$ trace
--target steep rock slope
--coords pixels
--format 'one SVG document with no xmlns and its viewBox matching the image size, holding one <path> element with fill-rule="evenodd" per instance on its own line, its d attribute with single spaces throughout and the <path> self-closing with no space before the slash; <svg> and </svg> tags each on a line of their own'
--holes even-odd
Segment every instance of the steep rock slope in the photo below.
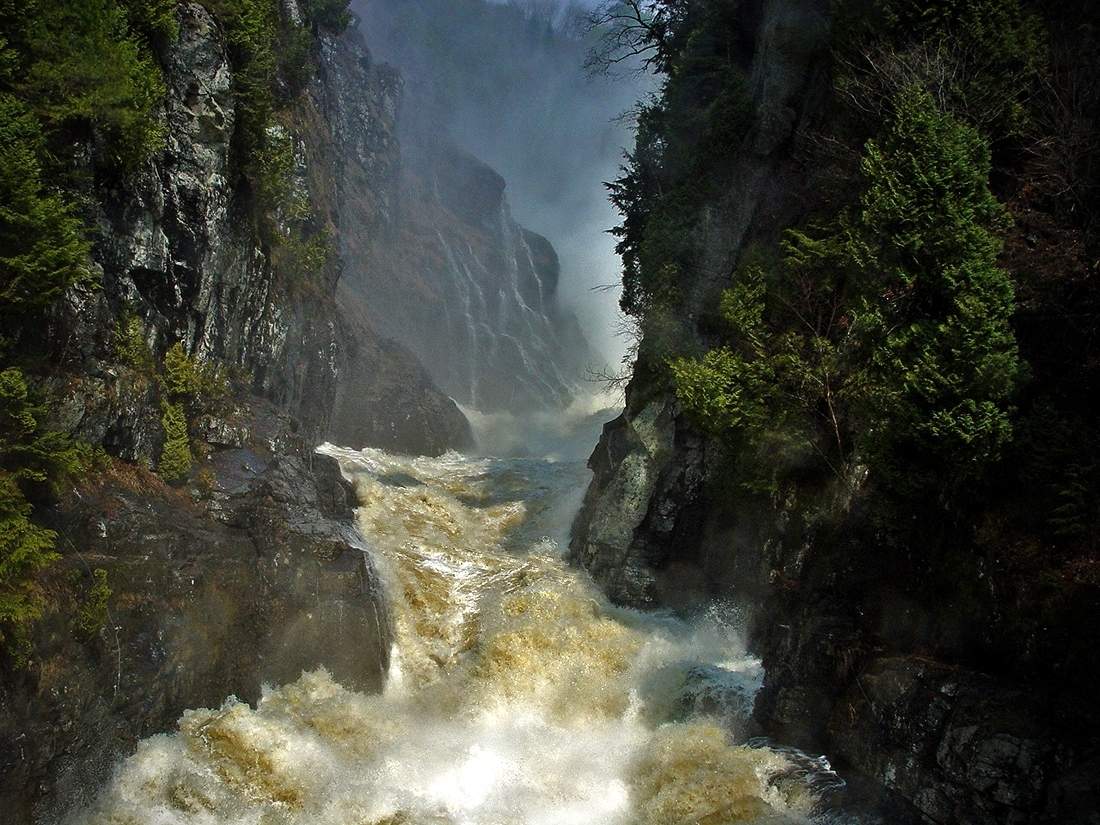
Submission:
<svg viewBox="0 0 1100 825">
<path fill-rule="evenodd" d="M 572 401 L 591 354 L 575 317 L 559 305 L 556 293 L 561 268 L 550 241 L 516 224 L 505 197 L 506 181 L 488 166 L 450 144 L 447 139 L 412 135 L 406 140 L 393 200 L 393 218 L 359 255 L 353 255 L 341 291 L 342 299 L 357 307 L 380 333 L 395 339 L 417 355 L 436 383 L 461 403 L 485 411 L 565 407 Z"/>
<path fill-rule="evenodd" d="M 398 187 L 401 153 L 397 132 L 402 86 L 399 74 L 391 67 L 374 62 L 359 32 L 352 30 L 337 41 L 322 42 L 319 79 L 313 90 L 320 118 L 331 128 L 333 162 L 324 166 L 339 203 L 331 219 L 337 225 L 343 273 L 337 288 L 337 314 L 344 345 L 337 351 L 335 367 L 339 377 L 327 439 L 348 447 L 376 446 L 407 453 L 437 455 L 449 449 L 461 449 L 473 444 L 469 424 L 451 399 L 436 387 L 449 388 L 436 371 L 430 376 L 411 348 L 402 345 L 393 325 L 380 326 L 378 320 L 387 316 L 378 309 L 394 300 L 400 307 L 418 299 L 415 293 L 400 293 L 402 285 L 379 280 L 374 291 L 361 282 L 373 251 L 396 243 L 394 225 L 401 222 Z M 406 337 L 408 328 L 396 327 Z"/>
<path fill-rule="evenodd" d="M 325 255 L 319 267 L 300 266 L 297 235 L 274 242 L 236 168 L 240 97 L 228 36 L 221 21 L 201 3 L 176 5 L 179 35 L 163 44 L 165 147 L 124 178 L 87 163 L 88 199 L 96 230 L 93 258 L 97 287 L 69 291 L 40 334 L 48 368 L 36 381 L 55 399 L 50 416 L 59 430 L 107 450 L 106 468 L 68 485 L 36 508 L 35 517 L 57 531 L 60 559 L 34 582 L 46 612 L 32 627 L 28 662 L 0 662 L 0 802 L 10 822 L 53 821 L 93 791 L 139 738 L 171 727 L 184 708 L 218 704 L 229 694 L 255 700 L 263 681 L 284 681 L 323 664 L 346 685 L 378 690 L 388 664 L 389 626 L 383 594 L 351 519 L 352 496 L 335 463 L 312 452 L 330 431 L 338 394 L 349 414 L 370 423 L 365 443 L 391 446 L 398 427 L 402 449 L 436 453 L 468 441 L 468 424 L 452 402 L 436 388 L 411 354 L 337 312 L 336 287 L 342 267 L 340 255 Z M 386 77 L 362 74 L 371 61 L 360 40 L 318 28 L 310 33 L 313 79 L 268 128 L 289 143 L 290 198 L 311 204 L 307 229 L 338 244 L 344 214 L 386 194 L 384 164 L 373 162 L 372 136 L 392 128 L 392 114 L 374 103 L 386 98 Z M 179 402 L 188 413 L 180 439 L 195 463 L 173 487 L 150 471 L 163 471 L 168 439 L 165 408 L 173 381 L 208 381 L 214 400 Z M 292 0 L 280 4 L 282 31 L 297 31 L 300 9 Z M 280 212 L 275 221 L 301 220 Z"/>
<path fill-rule="evenodd" d="M 895 820 L 933 823 L 1094 822 L 1096 806 L 1097 719 L 1089 695 L 1097 676 L 1088 653 L 1099 608 L 1088 548 L 1067 572 L 1058 566 L 1059 551 L 1012 526 L 1014 514 L 1037 506 L 1032 497 L 1009 493 L 976 515 L 977 529 L 930 518 L 926 532 L 901 552 L 889 543 L 895 533 L 858 463 L 843 477 L 830 477 L 799 466 L 784 466 L 786 482 L 770 495 L 751 495 L 737 485 L 728 445 L 704 433 L 688 419 L 660 371 L 663 328 L 651 324 L 621 417 L 607 425 L 589 464 L 596 474 L 574 528 L 571 553 L 620 603 L 693 608 L 715 596 L 747 607 L 753 647 L 762 655 L 768 674 L 754 713 L 763 733 L 826 753 L 846 776 L 869 778 Z M 772 245 L 830 197 L 829 144 L 820 140 L 832 111 L 828 3 L 762 0 L 741 5 L 738 62 L 746 77 L 753 110 L 751 127 L 735 149 L 731 190 L 706 200 L 690 234 L 697 265 L 680 283 L 682 317 L 673 334 L 705 348 L 716 334 L 712 310 L 750 247 Z M 1080 231 L 1064 229 L 1025 197 L 1011 204 L 1017 218 L 1005 261 L 1032 302 L 1040 279 L 1064 276 L 1074 285 L 1090 271 Z M 1018 324 L 1022 330 L 1039 321 L 1025 299 Z M 769 459 L 778 467 L 787 459 L 778 452 Z M 1052 327 L 1044 332 L 1046 342 L 1060 336 Z"/>
</svg>

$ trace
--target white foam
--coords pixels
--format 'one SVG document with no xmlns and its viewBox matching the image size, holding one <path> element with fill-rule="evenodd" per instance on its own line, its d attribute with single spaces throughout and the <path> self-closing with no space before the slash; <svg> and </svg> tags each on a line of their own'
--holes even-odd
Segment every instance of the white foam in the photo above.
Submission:
<svg viewBox="0 0 1100 825">
<path fill-rule="evenodd" d="M 774 749 L 741 747 L 730 740 L 731 719 L 699 718 L 697 696 L 751 695 L 759 685 L 761 668 L 742 643 L 734 610 L 716 609 L 695 624 L 611 608 L 584 575 L 564 564 L 558 541 L 588 474 L 581 464 L 463 458 L 413 459 L 327 447 L 355 481 L 361 497 L 360 525 L 393 603 L 397 637 L 386 691 L 373 697 L 345 690 L 321 670 L 266 693 L 256 709 L 230 699 L 222 708 L 186 713 L 178 734 L 150 738 L 124 763 L 92 809 L 75 815 L 76 823 L 123 825 L 398 825 L 602 825 L 805 821 L 814 797 L 775 783 L 793 763 Z M 733 716 L 745 709 L 733 701 L 717 715 Z M 388 484 L 387 477 L 420 483 Z"/>
</svg>

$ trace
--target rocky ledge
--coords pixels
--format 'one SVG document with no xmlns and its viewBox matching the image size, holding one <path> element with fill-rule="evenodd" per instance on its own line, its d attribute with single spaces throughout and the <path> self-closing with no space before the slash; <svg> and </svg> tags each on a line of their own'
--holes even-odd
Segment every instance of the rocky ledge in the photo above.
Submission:
<svg viewBox="0 0 1100 825">
<path fill-rule="evenodd" d="M 10 822 L 53 821 L 95 791 L 141 738 L 171 728 L 184 708 L 218 706 L 230 695 L 254 702 L 264 682 L 282 683 L 323 664 L 343 685 L 366 690 L 379 690 L 388 664 L 390 632 L 382 590 L 352 519 L 352 493 L 334 460 L 314 453 L 295 432 L 293 420 L 268 403 L 254 398 L 248 411 L 230 419 L 206 419 L 200 424 L 211 453 L 189 488 L 171 488 L 137 466 L 116 462 L 100 477 L 70 492 L 51 516 L 65 553 L 46 583 L 52 608 L 39 626 L 35 649 L 49 653 L 28 669 L 0 679 L 0 804 Z M 78 627 L 89 580 L 94 570 L 105 570 L 111 591 L 108 610 L 97 627 Z"/>
</svg>

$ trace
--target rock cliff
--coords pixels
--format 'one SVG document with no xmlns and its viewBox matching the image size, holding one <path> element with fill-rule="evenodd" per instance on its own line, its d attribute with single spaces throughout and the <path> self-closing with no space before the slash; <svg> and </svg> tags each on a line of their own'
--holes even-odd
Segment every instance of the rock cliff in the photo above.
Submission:
<svg viewBox="0 0 1100 825">
<path fill-rule="evenodd" d="M 692 609 L 714 597 L 745 606 L 751 645 L 763 658 L 767 676 L 754 713 L 761 733 L 825 754 L 852 780 L 865 779 L 892 821 L 933 823 L 1096 822 L 1096 718 L 1087 696 L 1096 676 L 1083 651 L 1094 634 L 1075 639 L 1097 612 L 1095 587 L 1068 585 L 1056 603 L 1038 603 L 1020 576 L 1037 575 L 1035 562 L 1012 558 L 1028 540 L 999 533 L 1006 512 L 984 513 L 978 536 L 961 526 L 932 528 L 905 554 L 884 552 L 886 533 L 860 467 L 849 478 L 828 480 L 789 467 L 788 481 L 772 496 L 749 495 L 730 482 L 729 450 L 691 425 L 672 394 L 643 358 L 629 385 L 624 413 L 607 425 L 589 463 L 595 474 L 574 527 L 570 553 L 619 603 Z M 751 242 L 777 242 L 782 231 L 812 211 L 827 182 L 815 177 L 812 141 L 830 112 L 828 4 L 814 0 L 762 1 L 744 4 L 744 68 L 755 112 L 751 131 L 737 149 L 733 189 L 706 205 L 694 241 L 702 263 L 684 285 L 685 334 L 706 342 L 705 313 Z M 1043 269 L 1056 244 L 1031 232 L 1028 244 L 1009 239 L 1031 257 L 1018 270 Z"/>
<path fill-rule="evenodd" d="M 407 129 L 392 198 L 393 212 L 378 232 L 350 231 L 346 237 L 370 239 L 349 256 L 349 268 L 341 284 L 341 300 L 368 319 L 374 328 L 416 353 L 437 385 L 462 404 L 484 411 L 526 411 L 567 407 L 578 393 L 580 380 L 594 358 L 575 316 L 559 303 L 557 293 L 560 270 L 557 254 L 547 239 L 519 225 L 510 214 L 504 179 L 490 167 L 453 145 L 445 135 L 421 135 L 414 126 Z"/>
<path fill-rule="evenodd" d="M 9 823 L 55 822 L 72 806 L 87 802 L 141 738 L 172 728 L 184 708 L 219 706 L 228 695 L 255 702 L 263 683 L 282 683 L 323 665 L 343 684 L 365 690 L 379 690 L 388 664 L 390 637 L 387 606 L 365 546 L 351 520 L 353 497 L 334 460 L 313 454 L 287 415 L 257 397 L 248 412 L 231 421 L 207 422 L 206 438 L 213 449 L 200 497 L 168 486 L 140 467 L 122 464 L 70 492 L 50 520 L 61 537 L 63 559 L 43 582 L 52 606 L 36 628 L 34 664 L 0 680 L 0 793 Z M 105 570 L 111 592 L 102 626 L 73 631 L 82 607 L 83 586 L 94 570 Z"/>
<path fill-rule="evenodd" d="M 316 268 L 294 266 L 293 236 L 279 243 L 264 228 L 253 193 L 242 184 L 234 145 L 241 117 L 230 44 L 219 20 L 199 2 L 178 4 L 179 33 L 159 53 L 167 91 L 160 115 L 167 141 L 139 170 L 121 177 L 86 161 L 97 287 L 70 291 L 41 333 L 54 365 L 39 382 L 57 401 L 51 413 L 55 427 L 107 452 L 106 468 L 36 508 L 36 516 L 58 532 L 61 558 L 39 583 L 48 610 L 34 627 L 31 659 L 25 667 L 6 662 L 0 675 L 0 804 L 9 822 L 53 821 L 92 792 L 140 737 L 171 728 L 184 708 L 218 704 L 230 695 L 255 700 L 263 683 L 295 679 L 303 669 L 325 666 L 347 686 L 376 691 L 387 672 L 390 639 L 387 607 L 352 517 L 352 497 L 334 462 L 312 452 L 324 438 L 438 454 L 470 442 L 469 426 L 454 402 L 439 390 L 410 351 L 380 336 L 356 310 L 337 301 L 337 285 L 345 266 L 340 237 L 356 212 L 356 232 L 368 233 L 387 216 L 391 194 L 397 76 L 373 62 L 354 30 L 340 37 L 322 28 L 312 31 L 311 80 L 270 126 L 291 145 L 290 187 L 311 205 L 310 230 L 332 238 L 337 251 Z M 194 370 L 217 364 L 225 378 L 224 398 L 187 422 L 195 466 L 180 486 L 170 487 L 153 474 L 166 439 L 162 418 L 166 351 L 177 342 Z M 283 2 L 283 27 L 292 25 L 299 7 Z M 103 574 L 109 593 L 97 604 L 93 585 Z"/>
</svg>

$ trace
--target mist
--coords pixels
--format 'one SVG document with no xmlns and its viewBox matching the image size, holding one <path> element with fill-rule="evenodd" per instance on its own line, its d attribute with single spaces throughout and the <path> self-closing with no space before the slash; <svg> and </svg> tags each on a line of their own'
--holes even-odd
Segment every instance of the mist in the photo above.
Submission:
<svg viewBox="0 0 1100 825">
<path fill-rule="evenodd" d="M 609 229 L 619 221 L 602 182 L 616 178 L 624 147 L 631 142 L 631 125 L 625 116 L 652 82 L 643 76 L 589 77 L 583 66 L 588 47 L 583 14 L 596 1 L 532 0 L 505 2 L 482 0 L 357 0 L 362 32 L 376 58 L 399 68 L 405 80 L 402 129 L 450 140 L 495 168 L 507 180 L 507 196 L 517 221 L 551 240 L 560 255 L 562 271 L 557 298 L 576 314 L 597 357 L 605 362 L 592 367 L 618 366 L 628 343 L 618 334 L 620 265 Z"/>
</svg>

